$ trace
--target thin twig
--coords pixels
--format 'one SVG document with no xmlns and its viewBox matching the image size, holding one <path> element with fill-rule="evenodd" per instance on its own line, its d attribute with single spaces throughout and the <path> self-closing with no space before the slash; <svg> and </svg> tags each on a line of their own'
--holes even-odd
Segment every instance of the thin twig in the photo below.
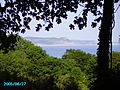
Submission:
<svg viewBox="0 0 120 90">
<path fill-rule="evenodd" d="M 116 13 L 120 6 L 120 3 L 119 5 L 115 11 L 114 13 Z"/>
</svg>

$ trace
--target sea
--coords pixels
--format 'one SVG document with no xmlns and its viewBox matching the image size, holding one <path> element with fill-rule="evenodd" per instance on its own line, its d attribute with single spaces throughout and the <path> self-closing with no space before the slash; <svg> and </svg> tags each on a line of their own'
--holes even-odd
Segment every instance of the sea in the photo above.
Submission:
<svg viewBox="0 0 120 90">
<path fill-rule="evenodd" d="M 42 50 L 45 50 L 48 55 L 53 56 L 59 58 L 63 57 L 62 56 L 66 51 L 66 49 L 79 49 L 87 53 L 89 53 L 95 55 L 96 55 L 98 47 L 97 45 L 81 45 L 79 46 L 40 46 L 44 49 Z M 120 45 L 113 45 L 113 49 L 112 50 L 116 52 L 120 52 Z"/>
</svg>

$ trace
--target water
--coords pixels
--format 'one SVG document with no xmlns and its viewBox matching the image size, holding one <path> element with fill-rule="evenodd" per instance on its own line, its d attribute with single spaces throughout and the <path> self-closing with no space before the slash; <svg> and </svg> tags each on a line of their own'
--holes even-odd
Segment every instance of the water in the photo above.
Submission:
<svg viewBox="0 0 120 90">
<path fill-rule="evenodd" d="M 98 49 L 97 45 L 83 45 L 79 46 L 42 46 L 43 50 L 45 50 L 47 53 L 48 54 L 51 56 L 58 57 L 56 58 L 61 58 L 64 53 L 65 53 L 66 49 L 79 49 L 85 52 L 96 55 L 97 51 L 97 47 Z M 113 51 L 120 52 L 120 45 L 113 45 Z"/>
</svg>

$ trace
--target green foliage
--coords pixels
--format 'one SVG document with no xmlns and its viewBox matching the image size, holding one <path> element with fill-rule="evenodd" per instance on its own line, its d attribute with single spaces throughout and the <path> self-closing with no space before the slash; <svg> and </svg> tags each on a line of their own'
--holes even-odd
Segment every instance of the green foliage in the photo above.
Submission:
<svg viewBox="0 0 120 90">
<path fill-rule="evenodd" d="M 100 78 L 98 79 L 97 77 L 97 80 L 94 85 L 93 88 L 93 90 L 118 90 L 120 87 L 119 85 L 120 81 L 120 52 L 112 52 L 112 68 L 110 67 L 108 71 L 104 72 L 103 75 L 105 72 L 105 76 L 100 77 L 99 75 Z"/>
<path fill-rule="evenodd" d="M 73 77 L 68 74 L 64 75 L 62 75 L 58 77 L 56 85 L 58 86 L 56 87 L 58 87 L 62 90 L 67 90 L 65 89 L 70 90 L 70 89 L 77 90 L 78 88 L 78 86 L 74 78 L 75 77 Z"/>
<path fill-rule="evenodd" d="M 120 88 L 119 84 L 120 82 L 120 52 L 113 52 L 112 55 L 113 60 L 112 61 L 112 65 L 111 76 L 112 86 L 111 84 L 112 88 L 116 89 Z"/>
<path fill-rule="evenodd" d="M 16 52 L 10 52 L 6 54 L 3 54 L 2 58 L 0 59 L 0 63 L 1 69 L 0 67 L 1 70 L 0 71 L 4 71 L 2 72 L 6 71 L 9 72 L 10 76 L 11 75 L 17 74 L 15 76 L 17 75 L 19 77 L 25 73 L 27 72 L 28 67 L 30 63 L 28 59 L 26 58 L 26 54 L 22 52 L 18 51 L 14 51 Z"/>
<path fill-rule="evenodd" d="M 40 47 L 36 46 L 29 41 L 26 40 L 18 36 L 17 39 L 17 46 L 14 47 L 14 50 L 9 51 L 8 53 L 4 53 L 4 51 L 2 50 L 0 50 L 0 78 L 1 82 L 8 81 L 13 81 L 11 82 L 18 81 L 26 81 L 28 86 L 17 89 L 17 90 L 21 89 L 24 90 L 28 89 L 33 90 L 33 89 L 40 90 L 91 90 L 89 89 L 93 86 L 93 82 L 96 80 L 96 76 L 94 72 L 95 68 L 97 65 L 96 60 L 96 56 L 92 55 L 88 53 L 83 52 L 83 51 L 71 49 L 65 51 L 67 52 L 63 55 L 62 59 L 60 59 L 47 55 L 45 51 Z M 114 80 L 118 80 L 120 75 L 120 61 L 120 53 L 116 52 L 113 52 L 113 67 L 112 72 L 114 72 L 114 74 L 112 73 L 111 72 L 109 77 L 117 78 Z M 113 78 L 112 81 L 114 81 Z"/>
<path fill-rule="evenodd" d="M 65 54 L 61 57 L 64 59 L 75 59 L 73 60 L 77 61 L 78 64 L 80 68 L 84 71 L 88 72 L 89 70 L 90 72 L 90 68 L 94 68 L 95 67 L 97 63 L 96 62 L 96 56 L 92 55 L 88 53 L 86 53 L 78 49 L 78 50 L 73 49 L 70 49 L 66 50 Z M 86 71 L 86 70 L 87 70 L 88 71 Z"/>
<path fill-rule="evenodd" d="M 113 58 L 112 64 L 114 64 L 112 66 L 113 70 L 117 71 L 116 72 L 120 71 L 120 52 L 113 52 L 112 58 Z"/>
<path fill-rule="evenodd" d="M 87 81 L 91 87 L 90 83 L 93 83 L 96 78 L 95 75 L 94 70 L 95 72 L 95 68 L 97 65 L 96 58 L 97 57 L 88 53 L 86 53 L 82 51 L 81 52 L 78 48 L 78 50 L 72 49 L 68 49 L 70 50 L 66 50 L 66 51 L 62 58 L 65 59 L 73 59 L 78 62 L 77 63 L 76 65 L 79 67 L 80 67 L 81 71 L 85 73 L 88 78 L 88 81 Z"/>
<path fill-rule="evenodd" d="M 6 35 L 2 32 L 1 31 L 0 29 L 0 50 L 3 50 L 5 54 L 6 53 L 10 51 L 8 50 L 13 50 L 15 45 L 16 45 L 17 37 L 18 36 L 14 34 Z M 3 36 L 2 37 L 2 35 L 3 35 Z"/>
<path fill-rule="evenodd" d="M 39 79 L 40 81 L 39 73 L 41 73 L 43 69 L 40 71 L 38 70 L 42 68 L 39 68 L 39 64 L 38 64 L 40 60 L 44 60 L 48 56 L 45 51 L 41 48 L 37 46 L 36 46 L 29 41 L 26 40 L 18 36 L 17 39 L 17 46 L 14 47 L 14 50 L 9 51 L 9 52 L 4 54 L 2 50 L 0 52 L 0 80 L 3 81 L 25 81 L 31 85 L 27 85 L 29 86 L 34 85 L 33 87 L 37 84 L 33 82 L 38 82 Z"/>
<path fill-rule="evenodd" d="M 67 90 L 72 89 L 72 90 L 76 89 L 80 89 L 85 90 L 87 89 L 83 89 L 84 87 L 88 88 L 88 85 L 87 78 L 86 74 L 82 72 L 80 67 L 77 65 L 77 61 L 76 61 L 73 59 L 58 59 L 50 56 L 46 54 L 46 52 L 40 47 L 33 45 L 31 42 L 24 39 L 18 36 L 17 39 L 18 40 L 16 44 L 18 45 L 14 47 L 14 50 L 8 51 L 10 52 L 4 54 L 3 51 L 0 51 L 0 80 L 3 81 L 25 81 L 28 83 L 26 89 L 31 88 L 31 87 L 38 90 L 40 89 L 51 90 L 58 89 L 63 90 Z M 22 89 L 24 89 L 23 87 Z"/>
<path fill-rule="evenodd" d="M 26 40 L 21 37 L 18 36 L 17 46 L 15 46 L 15 50 L 19 50 L 26 53 L 27 54 L 27 58 L 28 58 L 34 63 L 35 60 L 40 60 L 38 59 L 43 58 L 47 56 L 48 56 L 44 50 L 42 50 L 42 48 L 34 45 L 33 43 L 32 45 L 32 42 Z"/>
<path fill-rule="evenodd" d="M 62 60 L 58 63 L 60 64 L 56 66 L 53 71 L 54 71 L 54 75 L 56 79 L 56 82 L 55 80 L 57 87 L 58 87 L 62 90 L 67 90 L 65 89 L 69 90 L 71 88 L 73 90 L 75 90 L 75 87 L 77 89 L 81 88 L 82 90 L 81 86 L 82 88 L 81 83 L 84 84 L 85 84 L 87 88 L 88 83 L 87 82 L 87 77 L 82 71 L 81 73 L 81 69 L 77 66 L 77 62 L 75 60 L 71 59 L 65 59 L 67 60 Z M 78 82 L 82 82 L 80 83 Z"/>
</svg>

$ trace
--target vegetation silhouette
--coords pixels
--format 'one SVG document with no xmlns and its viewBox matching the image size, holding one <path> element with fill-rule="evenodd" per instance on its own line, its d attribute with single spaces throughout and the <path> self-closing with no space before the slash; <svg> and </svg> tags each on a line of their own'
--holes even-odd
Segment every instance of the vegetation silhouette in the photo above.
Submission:
<svg viewBox="0 0 120 90">
<path fill-rule="evenodd" d="M 97 56 L 98 54 L 98 67 L 96 68 L 97 76 L 98 78 L 96 82 L 100 82 L 96 85 L 98 88 L 105 86 L 101 83 L 104 81 L 108 82 L 108 81 L 112 80 L 106 77 L 109 77 L 109 70 L 111 74 L 111 70 L 109 68 L 109 61 L 110 63 L 109 57 L 109 53 L 113 53 L 109 51 L 110 46 L 112 42 L 112 25 L 114 21 L 114 13 L 113 9 L 114 7 L 114 3 L 116 3 L 120 0 L 109 0 L 109 2 L 107 2 L 107 0 L 82 0 L 70 0 L 72 1 L 66 0 L 44 0 L 46 1 L 33 0 L 27 1 L 29 0 L 4 0 L 5 4 L 4 5 L 0 4 L 0 49 L 4 50 L 4 53 L 8 53 L 16 44 L 15 45 L 16 39 L 16 35 L 13 35 L 13 32 L 14 33 L 18 34 L 19 32 L 24 33 L 25 33 L 25 31 L 30 29 L 29 23 L 32 21 L 32 17 L 41 22 L 37 24 L 36 29 L 36 31 L 38 31 L 43 27 L 45 27 L 45 30 L 49 31 L 51 27 L 52 29 L 54 20 L 58 24 L 62 23 L 62 18 L 67 19 L 67 12 L 72 12 L 76 13 L 78 9 L 78 8 L 80 5 L 82 9 L 83 7 L 82 15 L 77 15 L 74 20 L 72 24 L 69 25 L 70 29 L 75 29 L 75 25 L 77 25 L 79 29 L 80 30 L 87 26 L 87 20 L 89 11 L 90 12 L 96 17 L 93 21 L 91 26 L 93 27 L 93 28 L 97 26 L 97 22 L 98 24 L 101 20 L 101 23 L 99 37 L 99 46 Z M 102 8 L 103 6 L 103 12 L 101 12 L 100 8 Z M 10 36 L 6 36 L 9 34 L 10 34 Z M 107 84 L 105 83 L 104 83 L 105 85 Z M 102 85 L 104 86 L 99 86 Z"/>
</svg>

